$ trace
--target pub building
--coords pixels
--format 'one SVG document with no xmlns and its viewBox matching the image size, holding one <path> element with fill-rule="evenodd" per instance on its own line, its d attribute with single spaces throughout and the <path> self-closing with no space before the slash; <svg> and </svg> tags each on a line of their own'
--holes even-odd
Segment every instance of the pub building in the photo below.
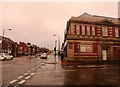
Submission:
<svg viewBox="0 0 120 87">
<path fill-rule="evenodd" d="M 67 22 L 67 26 L 65 31 L 63 47 L 63 50 L 68 61 L 79 61 L 83 60 L 88 61 L 95 61 L 93 60 L 99 61 L 116 60 L 120 60 L 120 22 L 119 18 L 105 17 L 103 16 L 91 15 L 87 13 L 85 13 L 77 17 L 71 17 Z"/>
</svg>

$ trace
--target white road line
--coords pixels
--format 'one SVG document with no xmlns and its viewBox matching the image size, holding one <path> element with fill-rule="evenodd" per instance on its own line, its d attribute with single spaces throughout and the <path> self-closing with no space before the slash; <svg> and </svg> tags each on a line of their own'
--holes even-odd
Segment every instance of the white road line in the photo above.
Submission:
<svg viewBox="0 0 120 87">
<path fill-rule="evenodd" d="M 33 68 L 35 71 L 36 68 L 37 67 Z"/>
<path fill-rule="evenodd" d="M 32 73 L 30 75 L 32 76 L 36 73 Z"/>
<path fill-rule="evenodd" d="M 36 66 L 37 69 L 39 66 Z"/>
<path fill-rule="evenodd" d="M 23 76 L 19 76 L 18 79 L 24 78 L 23 77 Z"/>
<path fill-rule="evenodd" d="M 16 82 L 18 80 L 14 80 L 9 83 L 12 84 Z"/>
<path fill-rule="evenodd" d="M 23 74 L 26 75 L 28 75 L 28 73 Z"/>
<path fill-rule="evenodd" d="M 31 78 L 33 76 L 27 76 L 25 79 L 27 80 Z"/>
<path fill-rule="evenodd" d="M 45 63 L 41 63 L 40 65 L 45 65 Z"/>
<path fill-rule="evenodd" d="M 78 68 L 82 66 L 77 66 Z"/>
<path fill-rule="evenodd" d="M 23 84 L 27 81 L 25 80 L 23 80 L 18 83 L 19 84 Z"/>
</svg>

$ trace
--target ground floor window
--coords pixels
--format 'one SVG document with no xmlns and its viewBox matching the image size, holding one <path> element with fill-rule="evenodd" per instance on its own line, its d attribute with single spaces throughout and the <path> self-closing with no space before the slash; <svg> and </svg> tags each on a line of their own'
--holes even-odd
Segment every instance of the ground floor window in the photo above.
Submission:
<svg viewBox="0 0 120 87">
<path fill-rule="evenodd" d="M 81 52 L 92 52 L 93 51 L 93 47 L 92 44 L 81 43 L 80 46 Z"/>
<path fill-rule="evenodd" d="M 86 52 L 93 52 L 93 44 L 89 43 L 75 43 L 74 46 L 74 51 L 75 53 Z"/>
</svg>

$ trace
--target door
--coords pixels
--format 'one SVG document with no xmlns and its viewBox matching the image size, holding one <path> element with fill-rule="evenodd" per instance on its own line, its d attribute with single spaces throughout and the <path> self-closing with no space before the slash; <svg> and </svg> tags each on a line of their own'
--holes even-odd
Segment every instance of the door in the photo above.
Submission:
<svg viewBox="0 0 120 87">
<path fill-rule="evenodd" d="M 103 55 L 103 60 L 107 60 L 107 50 L 104 50 L 102 51 Z"/>
</svg>

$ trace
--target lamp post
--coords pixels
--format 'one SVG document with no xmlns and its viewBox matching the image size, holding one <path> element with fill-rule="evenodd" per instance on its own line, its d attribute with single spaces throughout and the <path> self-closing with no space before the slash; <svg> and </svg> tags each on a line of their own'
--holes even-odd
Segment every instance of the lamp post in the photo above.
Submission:
<svg viewBox="0 0 120 87">
<path fill-rule="evenodd" d="M 11 31 L 13 29 L 3 29 L 2 42 L 4 39 L 5 30 L 7 30 Z M 8 46 L 9 46 L 9 45 L 8 44 Z M 9 47 L 8 48 L 9 50 Z M 4 51 L 3 50 L 3 52 L 4 52 Z"/>
<path fill-rule="evenodd" d="M 11 31 L 13 29 L 3 29 L 3 39 L 4 37 L 5 30 L 7 30 Z"/>
<path fill-rule="evenodd" d="M 57 40 L 55 40 L 55 45 L 54 49 L 55 53 L 55 58 L 56 56 L 56 50 L 57 44 Z"/>
<path fill-rule="evenodd" d="M 60 35 L 54 35 L 52 36 L 57 36 L 58 38 L 58 57 L 60 53 Z"/>
</svg>

